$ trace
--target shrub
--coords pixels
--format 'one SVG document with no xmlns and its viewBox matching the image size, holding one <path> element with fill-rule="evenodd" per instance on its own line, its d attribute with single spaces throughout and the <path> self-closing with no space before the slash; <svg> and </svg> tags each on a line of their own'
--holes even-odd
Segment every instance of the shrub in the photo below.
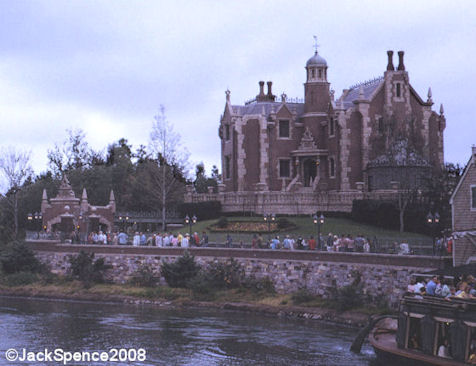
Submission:
<svg viewBox="0 0 476 366">
<path fill-rule="evenodd" d="M 292 222 L 286 218 L 282 217 L 277 219 L 277 225 L 278 229 L 283 230 L 281 229 L 286 229 L 290 227 L 294 226 Z"/>
<path fill-rule="evenodd" d="M 352 283 L 337 289 L 334 295 L 335 306 L 339 311 L 343 311 L 352 309 L 360 307 L 364 304 L 364 299 L 363 290 L 361 282 L 361 276 L 360 272 L 356 271 L 351 271 L 350 275 L 354 278 Z"/>
<path fill-rule="evenodd" d="M 81 251 L 77 256 L 70 256 L 69 261 L 71 265 L 71 274 L 72 278 L 77 279 L 81 281 L 85 287 L 89 287 L 93 283 L 99 283 L 104 282 L 104 272 L 112 267 L 104 263 L 104 258 L 100 258 L 94 261 L 94 253 L 86 253 L 85 251 Z"/>
<path fill-rule="evenodd" d="M 245 277 L 244 271 L 240 263 L 232 258 L 230 260 L 224 263 L 222 262 L 214 262 L 210 264 L 206 270 L 206 276 L 208 280 L 209 286 L 216 289 L 229 288 L 235 288 L 240 287 Z"/>
<path fill-rule="evenodd" d="M 306 303 L 312 301 L 316 298 L 316 295 L 310 293 L 308 289 L 306 288 L 302 288 L 292 294 L 291 298 L 294 304 L 301 304 Z"/>
<path fill-rule="evenodd" d="M 161 271 L 162 275 L 170 287 L 179 287 L 183 288 L 187 287 L 188 282 L 198 274 L 200 270 L 200 266 L 195 262 L 194 256 L 191 256 L 188 251 L 185 251 L 184 255 L 180 257 L 173 263 L 162 262 L 162 266 Z"/>
<path fill-rule="evenodd" d="M 226 228 L 228 225 L 228 219 L 225 217 L 220 217 L 220 218 L 216 224 L 217 227 L 222 228 Z"/>
<path fill-rule="evenodd" d="M 274 284 L 270 278 L 266 277 L 258 279 L 254 276 L 248 276 L 244 278 L 242 285 L 244 287 L 251 290 L 251 291 L 256 292 L 268 294 L 272 294 L 277 293 L 275 289 Z"/>
<path fill-rule="evenodd" d="M 130 283 L 136 286 L 147 287 L 154 287 L 158 283 L 159 279 L 154 272 L 151 266 L 147 264 L 142 264 L 133 274 L 131 280 L 130 278 Z"/>
<path fill-rule="evenodd" d="M 35 282 L 38 281 L 38 276 L 36 273 L 28 272 L 16 272 L 5 276 L 2 281 L 5 285 L 10 286 L 18 286 L 27 285 Z"/>
<path fill-rule="evenodd" d="M 218 218 L 222 212 L 221 201 L 205 201 L 207 202 L 187 203 L 183 203 L 178 206 L 178 210 L 181 217 L 185 217 L 187 215 L 196 215 L 199 220 L 203 220 L 214 219 Z"/>
<path fill-rule="evenodd" d="M 22 242 L 11 242 L 0 251 L 0 263 L 2 271 L 7 274 L 11 274 L 21 272 L 27 272 L 38 273 L 45 270 L 45 266 L 41 264 L 35 256 L 32 250 Z"/>
</svg>

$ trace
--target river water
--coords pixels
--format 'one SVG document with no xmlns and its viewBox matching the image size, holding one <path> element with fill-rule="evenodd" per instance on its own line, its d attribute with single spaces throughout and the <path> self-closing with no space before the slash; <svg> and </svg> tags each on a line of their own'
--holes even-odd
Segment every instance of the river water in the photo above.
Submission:
<svg viewBox="0 0 476 366">
<path fill-rule="evenodd" d="M 314 321 L 275 318 L 258 314 L 190 308 L 180 309 L 165 309 L 149 306 L 120 305 L 105 303 L 63 302 L 44 300 L 29 300 L 13 298 L 0 298 L 0 365 L 25 365 L 29 364 L 56 365 L 60 362 L 8 362 L 4 351 L 14 348 L 21 356 L 24 348 L 29 353 L 60 348 L 66 352 L 83 352 L 106 351 L 113 357 L 116 352 L 109 349 L 144 349 L 146 360 L 142 361 L 126 362 L 124 350 L 117 358 L 118 362 L 68 362 L 69 365 L 257 365 L 302 365 L 377 366 L 373 352 L 367 344 L 360 355 L 352 354 L 348 349 L 358 330 Z M 134 358 L 135 354 L 132 350 L 128 355 Z"/>
</svg>

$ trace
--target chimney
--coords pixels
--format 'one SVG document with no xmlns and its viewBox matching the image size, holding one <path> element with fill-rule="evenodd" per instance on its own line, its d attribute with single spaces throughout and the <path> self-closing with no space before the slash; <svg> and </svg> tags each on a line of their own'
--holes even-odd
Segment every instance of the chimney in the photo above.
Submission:
<svg viewBox="0 0 476 366">
<path fill-rule="evenodd" d="M 389 50 L 390 51 L 387 51 L 388 58 L 387 71 L 394 71 L 395 69 L 393 63 L 393 51 Z"/>
<path fill-rule="evenodd" d="M 264 81 L 259 81 L 259 85 L 260 89 L 259 94 L 260 97 L 264 96 Z"/>
<path fill-rule="evenodd" d="M 397 70 L 401 70 L 404 71 L 405 69 L 403 57 L 404 57 L 404 51 L 398 51 L 399 62 Z"/>
<path fill-rule="evenodd" d="M 268 97 L 272 97 L 273 96 L 272 91 L 272 83 L 273 82 L 269 81 L 267 83 L 268 92 L 267 93 Z"/>
<path fill-rule="evenodd" d="M 473 145 L 472 148 L 472 153 L 474 161 L 476 162 L 476 145 Z"/>
</svg>

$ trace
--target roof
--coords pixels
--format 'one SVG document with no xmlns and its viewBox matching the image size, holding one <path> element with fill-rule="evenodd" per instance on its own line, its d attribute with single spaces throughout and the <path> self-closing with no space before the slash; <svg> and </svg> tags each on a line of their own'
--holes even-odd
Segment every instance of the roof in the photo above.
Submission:
<svg viewBox="0 0 476 366">
<path fill-rule="evenodd" d="M 317 51 L 315 51 L 315 54 L 307 61 L 306 66 L 306 67 L 313 66 L 327 66 L 327 63 L 325 59 L 319 55 Z"/>
<path fill-rule="evenodd" d="M 363 99 L 370 100 L 373 96 L 376 90 L 382 85 L 384 81 L 383 77 L 379 77 L 367 82 L 361 83 L 355 85 L 350 87 L 348 93 L 343 96 L 344 108 L 348 108 L 353 106 L 353 101 L 360 99 L 360 90 L 364 91 L 363 92 Z"/>
<path fill-rule="evenodd" d="M 449 201 L 450 205 L 453 205 L 453 201 L 455 196 L 459 190 L 468 172 L 473 164 L 475 163 L 473 157 L 473 153 L 467 164 L 464 169 L 464 170 L 460 178 L 458 183 L 451 196 Z"/>
<path fill-rule="evenodd" d="M 263 114 L 263 110 L 266 116 L 269 116 L 272 112 L 276 114 L 283 104 L 282 102 L 255 102 L 245 105 L 233 105 L 231 106 L 233 114 L 237 114 L 242 116 L 247 115 L 252 115 Z M 291 112 L 295 109 L 298 116 L 302 115 L 304 112 L 304 103 L 285 103 L 286 106 Z"/>
</svg>

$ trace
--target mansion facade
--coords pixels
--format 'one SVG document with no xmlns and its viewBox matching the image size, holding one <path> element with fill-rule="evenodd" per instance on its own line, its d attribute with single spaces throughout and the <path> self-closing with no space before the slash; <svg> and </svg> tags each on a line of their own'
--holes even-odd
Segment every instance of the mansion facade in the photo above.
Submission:
<svg viewBox="0 0 476 366">
<path fill-rule="evenodd" d="M 393 65 L 393 51 L 388 51 L 387 67 L 382 77 L 345 89 L 340 97 L 336 98 L 327 77 L 327 61 L 316 52 L 305 64 L 304 100 L 300 101 L 288 99 L 284 93 L 278 98 L 272 93 L 272 82 L 267 82 L 267 91 L 263 81 L 259 81 L 259 92 L 253 100 L 241 105 L 231 104 L 230 90 L 226 92 L 226 105 L 220 120 L 219 134 L 221 142 L 222 178 L 222 193 L 231 192 L 348 192 L 352 191 L 369 192 L 387 191 L 406 184 L 418 184 L 419 175 L 427 175 L 432 168 L 443 166 L 443 134 L 446 123 L 442 106 L 438 113 L 432 110 L 433 103 L 430 89 L 425 102 L 410 84 L 408 73 L 405 69 L 403 51 L 398 51 L 398 67 Z"/>
</svg>

